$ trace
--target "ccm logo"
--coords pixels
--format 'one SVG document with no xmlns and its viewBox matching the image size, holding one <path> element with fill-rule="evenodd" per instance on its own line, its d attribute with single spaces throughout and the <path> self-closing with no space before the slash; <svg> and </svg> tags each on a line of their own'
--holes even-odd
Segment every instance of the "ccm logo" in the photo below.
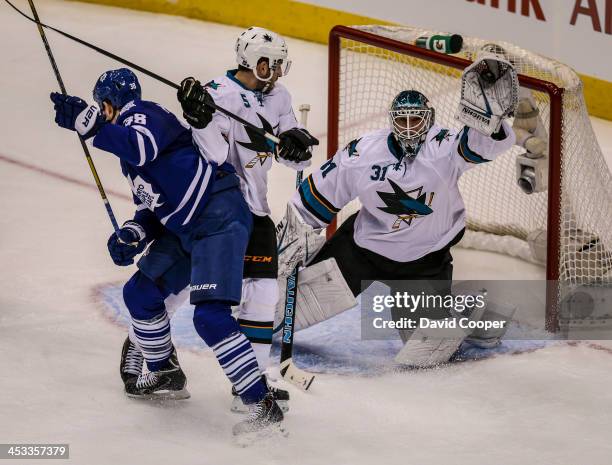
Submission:
<svg viewBox="0 0 612 465">
<path fill-rule="evenodd" d="M 257 256 L 245 255 L 244 261 L 250 262 L 254 262 L 271 263 L 272 261 L 272 257 L 270 256 Z"/>
<path fill-rule="evenodd" d="M 191 291 L 208 290 L 216 289 L 217 285 L 218 284 L 212 283 L 210 284 L 208 283 L 204 284 L 201 284 L 189 286 Z"/>
</svg>

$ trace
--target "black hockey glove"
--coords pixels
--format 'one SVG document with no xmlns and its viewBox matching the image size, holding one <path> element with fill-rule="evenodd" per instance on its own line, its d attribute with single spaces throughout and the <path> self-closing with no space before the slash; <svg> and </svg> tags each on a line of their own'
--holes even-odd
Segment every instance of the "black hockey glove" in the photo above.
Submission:
<svg viewBox="0 0 612 465">
<path fill-rule="evenodd" d="M 309 133 L 306 129 L 300 128 L 294 128 L 280 134 L 280 143 L 278 156 L 288 161 L 299 163 L 309 160 L 312 156 L 311 147 L 319 144 L 319 141 Z"/>
<path fill-rule="evenodd" d="M 192 77 L 187 77 L 181 83 L 180 88 L 177 92 L 177 97 L 183 110 L 183 116 L 190 125 L 198 129 L 203 129 L 209 124 L 215 111 L 214 106 L 214 100 L 198 80 Z"/>
</svg>

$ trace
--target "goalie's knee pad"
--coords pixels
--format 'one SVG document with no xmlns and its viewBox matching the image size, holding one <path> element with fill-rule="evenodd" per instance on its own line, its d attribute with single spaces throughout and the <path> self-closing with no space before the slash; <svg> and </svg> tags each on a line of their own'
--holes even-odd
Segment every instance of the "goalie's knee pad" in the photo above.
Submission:
<svg viewBox="0 0 612 465">
<path fill-rule="evenodd" d="M 165 311 L 164 301 L 167 295 L 152 281 L 138 270 L 123 287 L 123 296 L 125 304 L 133 318 L 140 320 L 149 320 L 159 315 Z"/>
</svg>

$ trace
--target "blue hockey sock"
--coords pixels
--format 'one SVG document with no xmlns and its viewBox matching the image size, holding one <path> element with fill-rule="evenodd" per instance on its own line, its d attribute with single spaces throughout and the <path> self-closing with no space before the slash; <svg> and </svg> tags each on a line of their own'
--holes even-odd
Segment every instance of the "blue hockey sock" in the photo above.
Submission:
<svg viewBox="0 0 612 465">
<path fill-rule="evenodd" d="M 132 277 L 124 286 L 123 291 L 124 301 L 130 313 L 135 337 L 141 349 L 150 371 L 156 371 L 163 367 L 171 355 L 173 350 L 170 332 L 170 323 L 164 304 L 164 300 L 168 293 L 158 287 L 155 283 L 138 271 Z"/>
<path fill-rule="evenodd" d="M 132 317 L 132 323 L 135 335 L 139 346 L 146 361 L 149 371 L 157 371 L 165 365 L 173 352 L 173 346 L 170 333 L 170 322 L 167 314 L 165 311 L 160 315 L 150 320 L 138 320 Z"/>
<path fill-rule="evenodd" d="M 197 332 L 207 344 L 212 348 L 215 355 L 225 373 L 245 404 L 249 404 L 257 402 L 264 398 L 267 392 L 267 387 L 261 378 L 261 373 L 258 366 L 256 358 L 249 340 L 241 333 L 239 325 L 231 315 L 231 308 L 229 303 L 223 302 L 205 302 L 197 305 L 194 312 L 194 325 Z"/>
</svg>

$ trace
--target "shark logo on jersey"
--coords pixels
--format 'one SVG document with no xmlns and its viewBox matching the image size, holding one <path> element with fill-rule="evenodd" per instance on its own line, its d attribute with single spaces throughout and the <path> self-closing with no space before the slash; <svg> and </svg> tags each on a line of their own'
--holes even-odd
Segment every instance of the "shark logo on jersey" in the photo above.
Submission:
<svg viewBox="0 0 612 465">
<path fill-rule="evenodd" d="M 148 183 L 138 176 L 132 180 L 130 176 L 127 176 L 131 189 L 134 194 L 149 210 L 154 211 L 154 209 L 163 205 L 163 203 L 158 203 L 160 195 L 154 192 L 150 183 Z"/>
<path fill-rule="evenodd" d="M 351 157 L 355 156 L 355 157 L 359 156 L 359 152 L 357 150 L 357 146 L 358 144 L 361 140 L 361 138 L 357 139 L 355 139 L 348 143 L 344 148 L 345 151 L 347 151 L 349 157 Z"/>
<path fill-rule="evenodd" d="M 220 83 L 216 83 L 214 80 L 210 80 L 205 86 L 205 87 L 209 87 L 213 89 L 213 90 L 217 90 L 221 85 Z"/>
<path fill-rule="evenodd" d="M 452 135 L 450 133 L 448 129 L 442 129 L 430 140 L 434 141 L 434 140 L 439 143 L 439 146 L 441 146 L 441 143 L 446 140 L 448 141 Z"/>
<path fill-rule="evenodd" d="M 257 152 L 257 155 L 244 166 L 247 168 L 254 168 L 258 162 L 261 167 L 275 152 L 274 144 L 266 139 L 266 138 L 249 127 L 243 126 L 249 136 L 250 142 L 243 142 L 237 141 L 238 144 L 250 150 Z M 258 113 L 257 114 L 262 124 L 262 129 L 270 134 L 274 134 L 272 126 L 263 116 Z"/>
<path fill-rule="evenodd" d="M 393 193 L 376 191 L 381 199 L 382 199 L 386 206 L 384 207 L 378 207 L 378 209 L 386 213 L 397 216 L 392 228 L 393 232 L 399 230 L 403 222 L 409 226 L 415 218 L 426 216 L 433 213 L 431 206 L 435 193 L 431 192 L 429 195 L 429 199 L 426 204 L 427 193 L 423 193 L 423 186 L 405 192 L 395 183 L 391 180 L 387 179 L 393 190 Z M 409 195 L 414 193 L 416 197 Z"/>
</svg>

